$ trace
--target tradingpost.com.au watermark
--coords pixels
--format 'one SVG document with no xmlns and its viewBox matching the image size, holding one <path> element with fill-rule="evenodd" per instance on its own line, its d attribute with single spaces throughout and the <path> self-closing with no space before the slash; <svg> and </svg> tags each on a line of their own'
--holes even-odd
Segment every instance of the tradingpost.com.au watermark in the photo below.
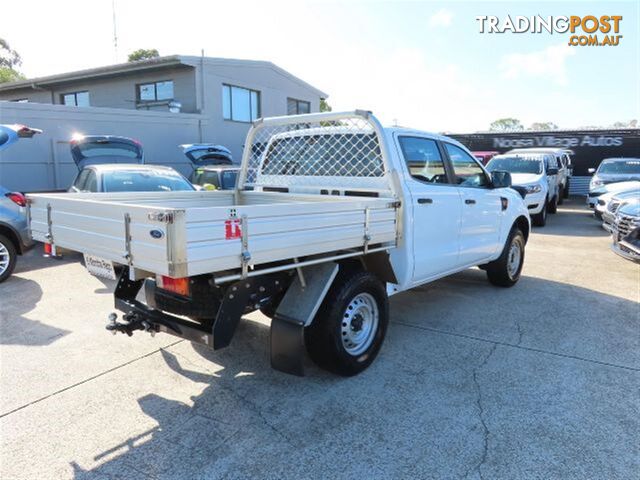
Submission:
<svg viewBox="0 0 640 480">
<path fill-rule="evenodd" d="M 542 33 L 546 31 L 551 34 L 557 33 L 561 34 L 570 33 L 568 46 L 617 46 L 623 35 L 619 35 L 621 22 L 623 17 L 619 15 L 605 15 L 598 17 L 592 15 L 582 16 L 551 16 L 543 17 L 538 15 L 530 16 L 507 16 L 503 18 L 495 16 L 484 15 L 475 17 L 479 24 L 480 33 Z"/>
</svg>

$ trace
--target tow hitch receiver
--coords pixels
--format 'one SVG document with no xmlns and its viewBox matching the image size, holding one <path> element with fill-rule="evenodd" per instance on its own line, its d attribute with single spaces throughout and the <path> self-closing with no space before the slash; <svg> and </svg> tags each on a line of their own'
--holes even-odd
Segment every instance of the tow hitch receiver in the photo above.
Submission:
<svg viewBox="0 0 640 480">
<path fill-rule="evenodd" d="M 155 332 L 159 331 L 157 325 L 153 325 L 141 316 L 135 313 L 131 312 L 124 314 L 123 317 L 124 322 L 117 322 L 117 314 L 114 312 L 109 315 L 109 322 L 106 327 L 107 330 L 112 332 L 114 335 L 118 332 L 124 333 L 129 336 L 133 336 L 133 331 L 137 330 L 141 330 L 149 332 L 151 336 L 155 336 Z"/>
</svg>

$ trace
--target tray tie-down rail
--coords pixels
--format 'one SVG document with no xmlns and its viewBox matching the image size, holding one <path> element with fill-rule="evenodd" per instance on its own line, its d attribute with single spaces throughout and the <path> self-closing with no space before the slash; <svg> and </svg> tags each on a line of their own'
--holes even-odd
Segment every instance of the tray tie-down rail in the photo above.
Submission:
<svg viewBox="0 0 640 480">
<path fill-rule="evenodd" d="M 200 322 L 190 321 L 155 309 L 155 282 L 151 280 L 129 280 L 129 267 L 125 266 L 119 277 L 114 293 L 115 308 L 124 312 L 120 321 L 116 313 L 111 313 L 106 329 L 114 334 L 120 332 L 131 336 L 135 330 L 147 331 L 153 335 L 158 332 L 167 333 L 197 343 L 205 345 L 215 350 L 227 347 L 230 343 L 242 315 L 249 309 L 256 309 L 273 297 L 282 294 L 288 287 L 294 275 L 293 271 L 284 271 L 269 275 L 245 278 L 230 284 L 225 292 L 214 320 L 210 322 Z M 147 304 L 135 299 L 144 284 Z M 273 366 L 288 373 L 300 373 L 300 369 L 278 368 L 276 361 Z M 272 351 L 272 355 L 279 353 Z"/>
</svg>

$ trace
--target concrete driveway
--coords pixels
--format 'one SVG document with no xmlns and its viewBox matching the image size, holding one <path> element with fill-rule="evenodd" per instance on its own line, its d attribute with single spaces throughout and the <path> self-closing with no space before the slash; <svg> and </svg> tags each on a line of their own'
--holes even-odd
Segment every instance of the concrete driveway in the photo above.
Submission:
<svg viewBox="0 0 640 480">
<path fill-rule="evenodd" d="M 258 313 L 247 316 L 229 349 L 213 352 L 166 335 L 111 336 L 103 328 L 112 309 L 111 284 L 88 275 L 74 256 L 58 262 L 40 258 L 38 250 L 21 259 L 14 277 L 0 286 L 0 479 L 54 479 L 337 478 L 632 479 L 640 473 L 640 349 L 639 308 L 640 268 L 609 251 L 610 240 L 577 199 L 565 205 L 530 237 L 522 281 L 512 289 L 490 287 L 482 271 L 474 269 L 391 299 L 392 322 L 382 353 L 370 369 L 353 379 L 336 378 L 310 365 L 304 378 L 289 376 L 269 369 L 268 321 Z"/>
</svg>

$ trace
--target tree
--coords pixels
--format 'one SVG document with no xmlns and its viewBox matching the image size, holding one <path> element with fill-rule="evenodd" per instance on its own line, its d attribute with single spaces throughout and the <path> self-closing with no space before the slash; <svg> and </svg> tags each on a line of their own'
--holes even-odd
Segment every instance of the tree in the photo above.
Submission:
<svg viewBox="0 0 640 480">
<path fill-rule="evenodd" d="M 638 124 L 638 120 L 634 119 L 633 120 L 620 122 L 621 121 L 615 122 L 612 126 L 612 127 L 617 128 L 636 128 Z"/>
<path fill-rule="evenodd" d="M 6 83 L 21 80 L 27 78 L 23 74 L 11 68 L 5 67 L 0 67 L 0 83 Z"/>
<path fill-rule="evenodd" d="M 532 130 L 557 130 L 559 126 L 552 122 L 535 122 L 533 123 L 532 123 L 529 129 Z"/>
<path fill-rule="evenodd" d="M 495 121 L 491 123 L 490 128 L 491 131 L 521 130 L 525 129 L 524 128 L 520 121 L 514 118 L 503 118 Z"/>
<path fill-rule="evenodd" d="M 132 62 L 144 60 L 159 57 L 159 53 L 157 49 L 139 49 L 128 55 L 128 62 Z"/>
<path fill-rule="evenodd" d="M 327 99 L 321 98 L 320 101 L 320 112 L 331 112 L 332 110 L 332 108 L 326 100 Z"/>
<path fill-rule="evenodd" d="M 26 78 L 15 67 L 22 65 L 22 59 L 18 52 L 12 49 L 6 40 L 0 37 L 0 83 L 10 82 Z"/>
</svg>

